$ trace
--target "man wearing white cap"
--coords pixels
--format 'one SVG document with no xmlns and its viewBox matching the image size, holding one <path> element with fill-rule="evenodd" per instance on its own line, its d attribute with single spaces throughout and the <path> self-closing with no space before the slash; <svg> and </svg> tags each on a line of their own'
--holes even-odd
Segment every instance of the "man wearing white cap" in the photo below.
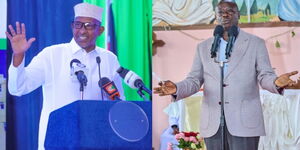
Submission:
<svg viewBox="0 0 300 150">
<path fill-rule="evenodd" d="M 100 57 L 101 61 L 100 65 L 102 77 L 106 77 L 115 83 L 120 93 L 120 98 L 124 100 L 125 98 L 123 92 L 121 79 L 116 71 L 120 66 L 116 56 L 112 53 L 95 45 L 97 37 L 101 35 L 104 29 L 101 25 L 102 13 L 102 8 L 97 6 L 85 3 L 81 3 L 74 6 L 75 18 L 71 25 L 73 34 L 73 38 L 70 43 L 59 44 L 44 48 L 38 55 L 34 57 L 28 66 L 24 66 L 25 59 L 24 54 L 35 40 L 35 38 L 26 39 L 25 24 L 16 22 L 16 31 L 10 24 L 9 27 L 10 33 L 6 31 L 6 34 L 11 43 L 13 54 L 13 58 L 12 63 L 9 68 L 9 77 L 8 86 L 9 92 L 13 95 L 20 96 L 31 92 L 40 86 L 43 88 L 43 106 L 41 114 L 39 129 L 39 142 L 38 146 L 40 150 L 44 149 L 44 144 L 49 114 L 53 111 L 82 98 L 90 100 L 98 100 L 102 99 L 102 92 L 99 87 L 98 83 L 99 79 L 96 57 Z M 83 94 L 79 92 L 80 85 L 71 68 L 70 67 L 70 62 L 75 59 L 76 59 L 86 66 L 84 70 L 88 83 L 84 88 Z M 109 98 L 105 94 L 103 100 L 108 100 Z"/>
</svg>

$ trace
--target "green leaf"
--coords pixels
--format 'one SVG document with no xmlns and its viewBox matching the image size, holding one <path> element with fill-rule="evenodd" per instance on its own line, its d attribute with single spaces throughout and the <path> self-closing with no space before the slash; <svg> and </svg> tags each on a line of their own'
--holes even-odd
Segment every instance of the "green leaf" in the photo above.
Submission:
<svg viewBox="0 0 300 150">
<path fill-rule="evenodd" d="M 275 46 L 276 48 L 280 48 L 281 46 L 278 40 L 276 40 Z"/>
</svg>

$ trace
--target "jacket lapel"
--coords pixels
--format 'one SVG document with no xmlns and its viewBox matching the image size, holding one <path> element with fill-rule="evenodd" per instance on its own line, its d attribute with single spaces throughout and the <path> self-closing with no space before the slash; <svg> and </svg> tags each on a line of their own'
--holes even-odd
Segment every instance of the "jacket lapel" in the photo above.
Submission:
<svg viewBox="0 0 300 150">
<path fill-rule="evenodd" d="M 232 72 L 237 66 L 239 63 L 243 58 L 247 49 L 249 42 L 249 38 L 246 34 L 246 33 L 241 30 L 240 30 L 239 34 L 235 42 L 233 49 L 228 66 L 227 73 L 225 75 L 224 79 L 226 79 Z"/>
<path fill-rule="evenodd" d="M 208 43 L 210 43 L 207 48 L 208 50 L 206 54 L 206 57 L 205 58 L 209 59 L 205 61 L 209 62 L 208 63 L 208 64 L 209 67 L 206 68 L 210 70 L 206 72 L 210 73 L 209 74 L 217 80 L 221 79 L 220 78 L 220 70 L 219 63 L 218 63 L 214 61 L 216 59 L 211 58 L 211 54 L 210 52 L 211 46 L 213 42 L 213 37 L 212 40 Z M 218 61 L 218 56 L 216 58 Z"/>
</svg>

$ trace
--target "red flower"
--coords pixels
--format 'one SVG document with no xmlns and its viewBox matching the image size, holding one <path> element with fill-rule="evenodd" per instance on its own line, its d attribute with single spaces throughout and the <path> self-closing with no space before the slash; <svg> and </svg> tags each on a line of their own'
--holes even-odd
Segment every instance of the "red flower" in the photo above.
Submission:
<svg viewBox="0 0 300 150">
<path fill-rule="evenodd" d="M 178 148 L 185 149 L 187 148 L 191 150 L 198 150 L 203 147 L 203 140 L 200 138 L 196 136 L 200 134 L 197 132 L 181 132 L 177 134 L 176 133 L 175 137 L 179 144 L 177 146 Z"/>
<path fill-rule="evenodd" d="M 185 137 L 189 137 L 192 136 L 196 137 L 199 133 L 197 132 L 183 132 Z"/>
<path fill-rule="evenodd" d="M 200 133 L 197 132 L 190 132 L 190 135 L 195 137 Z"/>
</svg>

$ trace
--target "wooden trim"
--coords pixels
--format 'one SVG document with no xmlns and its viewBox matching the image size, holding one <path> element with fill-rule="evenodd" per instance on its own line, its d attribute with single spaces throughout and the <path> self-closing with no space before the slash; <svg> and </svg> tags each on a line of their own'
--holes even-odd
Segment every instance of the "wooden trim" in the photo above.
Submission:
<svg viewBox="0 0 300 150">
<path fill-rule="evenodd" d="M 281 21 L 283 22 L 275 22 L 257 23 L 245 23 L 239 24 L 239 27 L 244 28 L 252 28 L 269 27 L 298 27 L 300 26 L 300 22 L 287 22 Z M 213 24 L 201 24 L 203 25 L 198 25 L 180 26 L 153 26 L 153 31 L 158 31 L 175 30 L 195 30 L 208 29 L 212 29 L 217 25 Z"/>
</svg>

